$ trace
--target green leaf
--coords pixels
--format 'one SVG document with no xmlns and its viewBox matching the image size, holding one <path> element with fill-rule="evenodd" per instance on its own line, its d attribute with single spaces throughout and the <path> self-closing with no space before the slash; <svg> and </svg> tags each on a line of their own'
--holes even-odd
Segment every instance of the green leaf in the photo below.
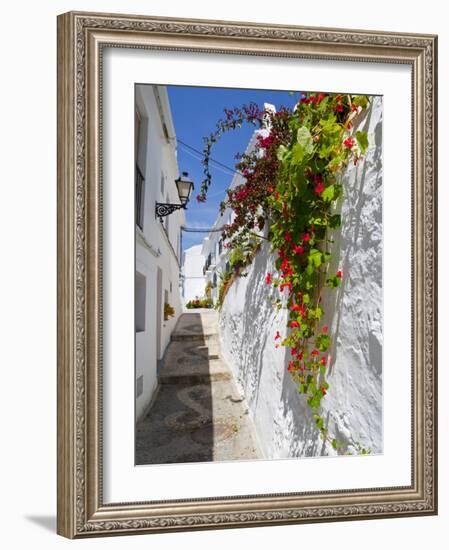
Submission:
<svg viewBox="0 0 449 550">
<path fill-rule="evenodd" d="M 317 268 L 322 264 L 322 252 L 316 249 L 311 249 L 308 257 L 309 265 L 311 265 Z"/>
<path fill-rule="evenodd" d="M 315 342 L 316 346 L 320 351 L 325 352 L 329 347 L 331 343 L 331 339 L 329 335 L 325 334 L 321 334 L 319 335 L 318 335 Z"/>
<path fill-rule="evenodd" d="M 280 145 L 277 150 L 277 157 L 280 162 L 284 161 L 289 151 L 288 150 L 284 145 Z"/>
<path fill-rule="evenodd" d="M 366 131 L 358 131 L 357 130 L 356 135 L 357 142 L 361 150 L 361 152 L 363 155 L 368 147 L 368 136 Z"/>
<path fill-rule="evenodd" d="M 298 143 L 296 143 L 292 148 L 292 163 L 293 165 L 297 165 L 301 164 L 303 160 L 305 155 L 305 151 L 302 145 Z"/>
<path fill-rule="evenodd" d="M 320 430 L 324 428 L 324 422 L 323 418 L 322 418 L 318 416 L 315 421 L 317 426 Z"/>
<path fill-rule="evenodd" d="M 335 194 L 335 186 L 332 184 L 331 184 L 323 191 L 322 196 L 323 200 L 330 202 L 333 200 L 334 200 Z"/>
<path fill-rule="evenodd" d="M 337 440 L 334 438 L 331 442 L 332 447 L 336 450 L 337 448 Z"/>
<path fill-rule="evenodd" d="M 340 278 L 336 276 L 332 276 L 326 281 L 330 289 L 331 288 L 335 288 L 341 285 L 341 280 Z"/>
<path fill-rule="evenodd" d="M 337 228 L 341 226 L 341 215 L 339 214 L 335 214 L 331 216 L 330 216 L 328 224 L 331 229 L 333 229 Z"/>
<path fill-rule="evenodd" d="M 309 130 L 306 126 L 303 126 L 298 129 L 297 136 L 297 142 L 301 145 L 303 149 L 305 154 L 310 155 L 313 150 L 313 142 L 312 137 Z"/>
<path fill-rule="evenodd" d="M 352 101 L 356 106 L 361 106 L 359 107 L 365 108 L 368 106 L 369 100 L 367 96 L 355 96 Z"/>
</svg>

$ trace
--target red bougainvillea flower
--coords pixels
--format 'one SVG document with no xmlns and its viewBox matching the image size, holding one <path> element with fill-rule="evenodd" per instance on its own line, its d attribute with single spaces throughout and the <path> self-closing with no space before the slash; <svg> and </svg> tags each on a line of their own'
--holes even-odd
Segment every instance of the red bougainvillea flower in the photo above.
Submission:
<svg viewBox="0 0 449 550">
<path fill-rule="evenodd" d="M 203 194 L 198 194 L 196 198 L 197 202 L 198 202 L 202 203 L 206 201 L 206 196 Z"/>
<path fill-rule="evenodd" d="M 276 200 L 279 200 L 279 195 L 280 197 L 279 192 L 276 191 L 275 196 Z"/>
<path fill-rule="evenodd" d="M 268 192 L 271 193 L 273 192 L 273 187 L 269 186 L 268 188 Z"/>
<path fill-rule="evenodd" d="M 280 335 L 279 331 L 276 331 L 275 340 L 279 339 L 280 337 L 281 339 L 281 333 Z"/>
<path fill-rule="evenodd" d="M 322 328 L 322 332 L 326 334 L 327 332 L 328 334 L 328 326 L 323 326 Z"/>
<path fill-rule="evenodd" d="M 344 111 L 344 109 L 343 105 L 339 103 L 340 104 L 337 104 L 334 110 L 339 113 Z"/>
<path fill-rule="evenodd" d="M 324 396 L 325 394 L 326 396 L 327 391 L 325 387 L 323 386 L 322 385 L 320 389 Z"/>
<path fill-rule="evenodd" d="M 315 191 L 317 194 L 321 194 L 324 190 L 325 188 L 323 183 L 321 182 L 319 182 L 315 187 Z"/>
<path fill-rule="evenodd" d="M 351 108 L 353 112 L 356 111 L 358 111 L 358 106 L 354 104 L 352 104 Z"/>
<path fill-rule="evenodd" d="M 320 361 L 320 364 L 324 366 L 326 365 L 326 361 L 327 362 L 325 357 L 322 357 Z"/>
<path fill-rule="evenodd" d="M 319 355 L 319 351 L 318 350 L 314 348 L 311 353 L 311 356 L 314 357 L 318 356 Z"/>
<path fill-rule="evenodd" d="M 295 245 L 293 248 L 294 253 L 300 255 L 304 253 L 304 248 L 300 245 Z"/>
<path fill-rule="evenodd" d="M 290 282 L 282 282 L 279 287 L 281 292 L 285 289 L 283 288 L 288 288 L 290 292 L 292 289 L 292 283 Z"/>
<path fill-rule="evenodd" d="M 342 275 L 342 271 L 340 270 L 336 273 L 336 277 L 337 277 L 341 279 L 343 274 Z"/>
<path fill-rule="evenodd" d="M 293 311 L 301 311 L 301 306 L 297 305 L 299 304 L 294 303 L 292 304 L 290 309 Z"/>
<path fill-rule="evenodd" d="M 271 279 L 272 279 L 271 273 L 267 273 L 266 278 L 265 276 L 265 280 L 266 284 L 270 284 L 271 283 Z"/>
<path fill-rule="evenodd" d="M 292 240 L 292 237 L 288 231 L 286 231 L 284 235 L 285 240 L 289 242 Z"/>
<path fill-rule="evenodd" d="M 355 144 L 355 139 L 351 136 L 349 136 L 349 137 L 345 139 L 343 143 L 346 148 L 351 149 Z"/>
<path fill-rule="evenodd" d="M 302 241 L 306 242 L 310 241 L 310 235 L 307 233 L 305 233 L 302 237 Z"/>
<path fill-rule="evenodd" d="M 299 328 L 300 325 L 298 321 L 295 320 L 290 322 L 290 327 L 293 328 Z"/>
<path fill-rule="evenodd" d="M 288 365 L 288 369 L 286 369 L 290 372 L 294 372 L 296 370 L 296 366 L 294 361 L 289 361 Z"/>
</svg>

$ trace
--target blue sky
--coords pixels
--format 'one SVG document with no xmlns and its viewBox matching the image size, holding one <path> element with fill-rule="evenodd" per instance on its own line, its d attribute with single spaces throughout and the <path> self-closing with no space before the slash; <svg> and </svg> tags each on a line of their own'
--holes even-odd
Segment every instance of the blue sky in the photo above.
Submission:
<svg viewBox="0 0 449 550">
<path fill-rule="evenodd" d="M 202 152 L 204 144 L 203 137 L 207 137 L 215 128 L 216 121 L 225 116 L 224 109 L 238 107 L 253 101 L 262 108 L 264 102 L 274 104 L 277 110 L 282 106 L 293 107 L 298 100 L 299 93 L 292 94 L 276 91 L 177 86 L 167 86 L 169 98 L 178 144 L 178 164 L 180 172 L 187 171 L 196 186 L 186 212 L 187 227 L 204 228 L 211 227 L 216 219 L 220 202 L 224 199 L 226 190 L 231 182 L 236 161 L 235 157 L 236 153 L 243 153 L 255 128 L 252 124 L 245 124 L 242 128 L 225 133 L 214 145 L 211 155 L 213 159 L 227 166 L 229 170 L 211 163 L 212 184 L 205 203 L 197 203 L 196 198 L 203 179 L 203 168 L 201 156 L 188 148 L 184 144 Z M 183 233 L 183 249 L 202 242 L 205 233 Z"/>
</svg>

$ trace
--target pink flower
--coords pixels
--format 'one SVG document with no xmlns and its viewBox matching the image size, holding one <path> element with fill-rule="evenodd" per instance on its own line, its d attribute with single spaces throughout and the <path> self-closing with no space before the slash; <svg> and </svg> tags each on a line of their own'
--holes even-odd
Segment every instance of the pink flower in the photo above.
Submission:
<svg viewBox="0 0 449 550">
<path fill-rule="evenodd" d="M 279 332 L 280 331 L 276 331 L 275 340 L 279 339 L 280 337 L 281 339 L 281 336 Z"/>
<path fill-rule="evenodd" d="M 315 191 L 317 194 L 321 194 L 323 192 L 325 188 L 323 183 L 321 182 L 319 182 L 315 187 Z"/>
<path fill-rule="evenodd" d="M 352 149 L 352 148 L 355 144 L 355 139 L 351 136 L 349 136 L 349 137 L 345 139 L 343 143 L 346 148 L 348 149 Z"/>
<path fill-rule="evenodd" d="M 206 196 L 203 194 L 198 194 L 196 198 L 197 202 L 200 202 L 201 203 L 206 201 Z"/>
</svg>

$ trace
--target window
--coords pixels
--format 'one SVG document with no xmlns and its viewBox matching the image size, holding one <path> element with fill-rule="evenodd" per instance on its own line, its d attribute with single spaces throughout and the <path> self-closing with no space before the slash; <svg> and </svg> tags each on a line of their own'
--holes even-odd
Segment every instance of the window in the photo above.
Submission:
<svg viewBox="0 0 449 550">
<path fill-rule="evenodd" d="M 144 193 L 145 189 L 145 181 L 142 170 L 139 165 L 139 157 L 141 146 L 141 139 L 142 117 L 137 108 L 135 111 L 135 211 L 136 225 L 143 231 Z"/>
<path fill-rule="evenodd" d="M 135 320 L 136 332 L 144 332 L 146 323 L 146 277 L 142 274 L 136 270 L 135 289 Z"/>
<path fill-rule="evenodd" d="M 144 196 L 145 186 L 145 180 L 136 162 L 135 171 L 135 205 L 136 223 L 139 228 L 143 231 Z"/>
</svg>

